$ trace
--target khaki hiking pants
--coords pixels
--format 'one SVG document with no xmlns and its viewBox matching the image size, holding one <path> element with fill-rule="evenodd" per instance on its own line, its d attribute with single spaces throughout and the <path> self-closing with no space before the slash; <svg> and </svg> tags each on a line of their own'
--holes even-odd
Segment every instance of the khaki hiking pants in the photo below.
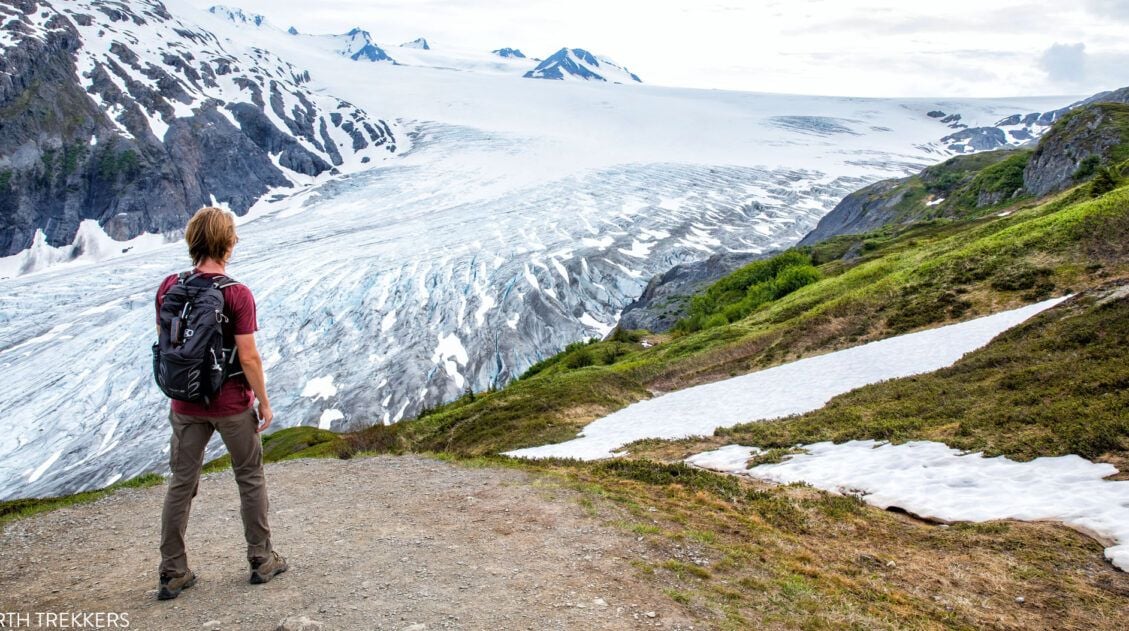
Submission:
<svg viewBox="0 0 1129 631">
<path fill-rule="evenodd" d="M 241 512 L 247 546 L 247 560 L 251 562 L 268 559 L 272 550 L 267 516 L 268 498 L 262 459 L 262 442 L 257 432 L 258 420 L 252 407 L 244 412 L 232 416 L 214 417 L 183 415 L 170 411 L 169 416 L 172 427 L 170 454 L 171 475 L 163 509 L 160 550 L 162 559 L 159 570 L 161 576 L 182 576 L 188 569 L 184 540 L 192 500 L 197 492 L 205 447 L 217 429 L 229 453 L 240 496 Z"/>
</svg>

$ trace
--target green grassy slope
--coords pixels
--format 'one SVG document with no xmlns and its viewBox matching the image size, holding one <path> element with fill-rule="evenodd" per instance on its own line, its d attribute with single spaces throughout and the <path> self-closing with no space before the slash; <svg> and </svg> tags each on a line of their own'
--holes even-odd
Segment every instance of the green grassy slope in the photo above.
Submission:
<svg viewBox="0 0 1129 631">
<path fill-rule="evenodd" d="M 782 447 L 825 440 L 840 441 L 869 438 L 894 440 L 921 439 L 938 440 L 955 447 L 1024 459 L 1073 453 L 1087 458 L 1129 454 L 1129 285 L 1121 284 L 1089 293 L 1001 335 L 988 346 L 968 355 L 951 367 L 933 373 L 874 384 L 840 396 L 821 409 L 795 418 L 744 425 L 716 432 L 728 441 L 770 447 Z"/>
</svg>

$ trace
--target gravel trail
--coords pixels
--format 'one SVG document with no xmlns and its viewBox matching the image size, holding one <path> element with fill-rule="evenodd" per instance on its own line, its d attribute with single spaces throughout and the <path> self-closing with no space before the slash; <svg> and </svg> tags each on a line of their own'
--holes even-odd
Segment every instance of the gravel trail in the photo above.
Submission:
<svg viewBox="0 0 1129 631">
<path fill-rule="evenodd" d="M 283 620 L 305 617 L 330 629 L 570 629 L 702 628 L 657 588 L 642 581 L 626 559 L 647 555 L 634 538 L 606 527 L 583 511 L 574 492 L 525 472 L 506 469 L 470 468 L 415 456 L 382 456 L 349 460 L 305 459 L 267 465 L 273 545 L 289 560 L 290 570 L 264 586 L 249 585 L 236 486 L 230 471 L 202 476 L 187 534 L 189 563 L 200 579 L 174 601 L 156 601 L 159 517 L 166 486 L 123 490 L 96 502 L 66 508 L 10 523 L 0 535 L 0 612 L 41 612 L 128 612 L 131 629 L 277 629 Z"/>
</svg>

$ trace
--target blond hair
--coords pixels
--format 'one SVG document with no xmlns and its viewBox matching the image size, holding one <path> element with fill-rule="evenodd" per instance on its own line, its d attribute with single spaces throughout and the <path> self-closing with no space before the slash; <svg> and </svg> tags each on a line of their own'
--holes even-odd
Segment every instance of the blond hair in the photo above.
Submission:
<svg viewBox="0 0 1129 631">
<path fill-rule="evenodd" d="M 198 210 L 188 222 L 185 233 L 185 238 L 194 265 L 199 265 L 209 258 L 221 264 L 226 263 L 228 257 L 237 240 L 233 213 L 218 207 L 203 207 Z"/>
</svg>

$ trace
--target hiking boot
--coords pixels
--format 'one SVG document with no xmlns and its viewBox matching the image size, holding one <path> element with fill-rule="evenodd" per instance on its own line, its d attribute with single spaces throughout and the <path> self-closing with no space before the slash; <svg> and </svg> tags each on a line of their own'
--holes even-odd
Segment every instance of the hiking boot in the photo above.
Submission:
<svg viewBox="0 0 1129 631">
<path fill-rule="evenodd" d="M 276 552 L 272 551 L 271 556 L 264 560 L 251 561 L 251 570 L 250 583 L 255 584 L 260 584 L 268 582 L 275 576 L 287 570 L 288 565 L 285 559 Z"/>
<path fill-rule="evenodd" d="M 196 576 L 190 569 L 184 575 L 177 577 L 164 576 L 160 577 L 158 596 L 158 600 L 168 600 L 176 598 L 182 591 L 194 585 L 196 581 Z"/>
</svg>

